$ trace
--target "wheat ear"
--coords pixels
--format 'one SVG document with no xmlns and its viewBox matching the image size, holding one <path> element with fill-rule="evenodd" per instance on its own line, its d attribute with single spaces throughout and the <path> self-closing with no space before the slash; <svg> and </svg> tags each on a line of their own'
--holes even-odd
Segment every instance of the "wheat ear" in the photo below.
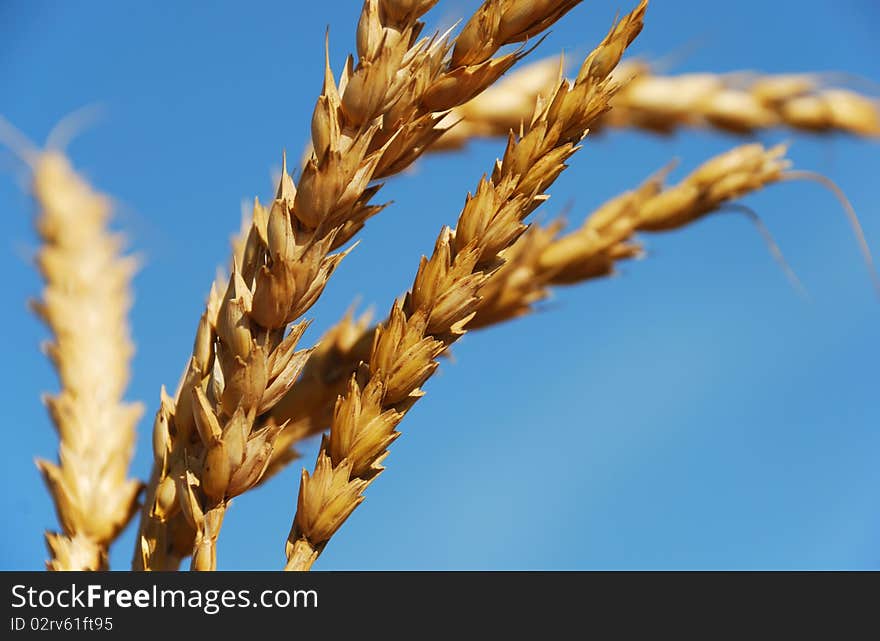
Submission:
<svg viewBox="0 0 880 641">
<path fill-rule="evenodd" d="M 126 477 L 136 438 L 135 427 L 143 411 L 141 404 L 122 402 L 129 375 L 129 365 L 134 349 L 129 337 L 127 315 L 131 304 L 130 283 L 137 266 L 134 258 L 122 256 L 123 238 L 107 230 L 112 207 L 108 198 L 92 189 L 72 168 L 66 158 L 58 151 L 29 152 L 25 156 L 33 171 L 32 192 L 40 212 L 35 223 L 42 243 L 35 260 L 46 284 L 41 299 L 32 303 L 32 309 L 46 324 L 54 337 L 43 348 L 59 375 L 61 392 L 43 398 L 60 438 L 58 465 L 43 459 L 36 460 L 54 502 L 62 532 L 47 532 L 46 539 L 51 557 L 46 566 L 50 570 L 103 570 L 108 568 L 108 548 L 135 513 L 142 483 Z"/>
<path fill-rule="evenodd" d="M 648 64 L 639 60 L 627 60 L 620 64 L 614 74 L 631 80 L 612 100 L 613 109 L 593 127 L 594 134 L 600 128 L 638 128 L 666 134 L 685 128 L 717 129 L 738 134 L 752 134 L 759 130 L 783 127 L 816 133 L 840 132 L 863 137 L 880 137 L 880 102 L 848 90 L 829 86 L 830 74 L 782 74 L 774 75 L 745 72 L 726 74 L 697 73 L 666 76 L 654 74 Z M 450 112 L 446 122 L 459 122 L 434 143 L 432 150 L 458 149 L 474 138 L 503 136 L 530 116 L 535 97 L 553 88 L 558 71 L 558 63 L 553 58 L 536 62 L 512 73 L 484 93 Z"/>
<path fill-rule="evenodd" d="M 256 416 L 270 410 L 295 381 L 308 353 L 295 348 L 306 324 L 301 322 L 285 333 L 315 302 L 344 253 L 331 253 L 348 241 L 381 206 L 370 203 L 380 186 L 370 181 L 404 170 L 443 130 L 437 126 L 447 110 L 471 99 L 491 84 L 524 54 L 520 51 L 494 57 L 500 47 L 534 36 L 570 9 L 579 0 L 498 0 L 485 2 L 451 45 L 445 38 L 418 39 L 423 25 L 418 19 L 435 1 L 369 0 L 364 4 L 357 30 L 358 65 L 349 57 L 338 86 L 326 61 L 324 85 L 312 117 L 312 153 L 296 186 L 285 170 L 274 202 L 267 209 L 257 203 L 240 265 L 236 265 L 223 293 L 214 290 L 199 324 L 192 357 L 174 399 L 164 394 L 154 429 L 154 469 L 147 494 L 134 566 L 143 569 L 173 567 L 191 551 L 193 570 L 216 568 L 216 542 L 229 499 L 255 485 L 266 467 L 281 425 L 254 429 Z M 171 523 L 178 511 L 183 518 Z"/>
<path fill-rule="evenodd" d="M 505 263 L 479 286 L 475 316 L 467 324 L 467 330 L 479 329 L 528 314 L 538 302 L 547 298 L 551 287 L 578 283 L 612 274 L 618 262 L 642 255 L 642 247 L 634 240 L 637 232 L 679 228 L 700 220 L 710 213 L 721 210 L 735 199 L 784 179 L 789 165 L 782 146 L 767 149 L 759 145 L 744 145 L 711 159 L 676 186 L 664 186 L 669 168 L 656 173 L 635 189 L 609 200 L 588 217 L 580 228 L 560 237 L 561 223 L 557 221 L 544 226 L 532 224 L 513 246 L 501 253 Z M 342 393 L 361 362 L 370 362 L 376 329 L 367 313 L 356 319 L 348 312 L 343 319 L 324 334 L 312 353 L 299 381 L 275 407 L 266 419 L 286 426 L 279 437 L 264 479 L 271 476 L 297 457 L 296 446 L 302 440 L 320 433 L 331 423 L 334 400 Z"/>
<path fill-rule="evenodd" d="M 287 542 L 288 570 L 308 570 L 329 540 L 362 500 L 364 489 L 381 473 L 388 446 L 399 436 L 396 427 L 410 407 L 423 395 L 421 387 L 437 367 L 436 358 L 466 331 L 464 327 L 476 311 L 479 288 L 500 263 L 500 253 L 513 244 L 525 229 L 523 219 L 548 198 L 544 191 L 565 168 L 565 161 L 576 151 L 590 124 L 608 108 L 608 101 L 617 85 L 607 79 L 628 45 L 640 31 L 647 2 L 643 2 L 612 29 L 601 45 L 586 58 L 574 83 L 563 80 L 547 101 L 539 105 L 526 133 L 510 137 L 503 158 L 497 162 L 490 177 L 482 179 L 474 195 L 468 197 L 454 232 L 446 227 L 438 237 L 431 259 L 423 257 L 410 292 L 393 306 L 389 317 L 377 328 L 371 358 L 349 382 L 345 394 L 338 400 L 313 473 L 303 471 L 295 517 Z"/>
</svg>

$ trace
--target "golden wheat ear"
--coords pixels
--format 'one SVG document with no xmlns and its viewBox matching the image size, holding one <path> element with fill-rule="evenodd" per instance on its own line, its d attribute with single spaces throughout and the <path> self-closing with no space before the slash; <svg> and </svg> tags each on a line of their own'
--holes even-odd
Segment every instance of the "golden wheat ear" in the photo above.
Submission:
<svg viewBox="0 0 880 641">
<path fill-rule="evenodd" d="M 806 296 L 805 289 L 786 262 L 779 247 L 753 211 L 741 203 L 739 199 L 795 177 L 783 146 L 768 148 L 758 145 L 746 145 L 729 150 L 707 161 L 677 184 L 666 184 L 675 163 L 671 163 L 634 188 L 607 201 L 588 216 L 579 227 L 563 235 L 559 219 L 544 225 L 532 224 L 513 245 L 499 254 L 505 262 L 478 286 L 476 312 L 466 326 L 469 331 L 489 327 L 530 313 L 558 287 L 569 286 L 613 275 L 620 263 L 646 255 L 635 235 L 639 232 L 678 231 L 716 213 L 732 210 L 746 214 L 757 227 L 769 249 L 796 290 Z M 371 362 L 378 326 L 370 324 L 370 314 L 356 318 L 350 313 L 328 330 L 321 338 L 296 385 L 263 420 L 267 423 L 285 424 L 266 474 L 266 479 L 297 458 L 296 448 L 303 439 L 319 435 L 332 423 L 335 399 L 343 395 L 362 362 Z"/>
<path fill-rule="evenodd" d="M 336 252 L 385 206 L 372 203 L 381 186 L 374 182 L 407 169 L 444 130 L 438 125 L 445 112 L 481 94 L 527 52 L 523 48 L 500 54 L 502 46 L 528 41 L 552 24 L 580 0 L 487 0 L 452 41 L 448 35 L 423 38 L 421 17 L 435 1 L 366 0 L 357 28 L 357 63 L 350 56 L 340 77 L 334 77 L 325 45 L 324 82 L 312 115 L 311 151 L 297 183 L 283 170 L 274 199 L 265 207 L 255 202 L 251 223 L 227 283 L 214 288 L 198 326 L 191 359 L 174 399 L 164 400 L 156 421 L 154 466 L 142 516 L 134 564 L 139 569 L 172 566 L 191 553 L 193 570 L 216 568 L 216 543 L 228 502 L 257 483 L 267 467 L 282 425 L 260 425 L 256 418 L 272 409 L 297 380 L 308 352 L 295 349 L 305 325 L 302 319 L 317 299 L 346 252 Z"/>
<path fill-rule="evenodd" d="M 643 3 L 613 26 L 603 42 L 585 59 L 574 82 L 561 81 L 553 94 L 540 103 L 528 128 L 518 137 L 511 132 L 502 159 L 496 162 L 490 175 L 480 181 L 475 193 L 468 195 L 454 231 L 446 227 L 439 233 L 432 256 L 421 260 L 411 290 L 394 304 L 387 319 L 376 329 L 370 357 L 347 382 L 347 388 L 335 405 L 328 435 L 323 440 L 313 473 L 302 472 L 296 511 L 287 541 L 287 570 L 307 570 L 363 498 L 364 489 L 381 474 L 390 444 L 401 434 L 396 429 L 405 414 L 424 393 L 421 388 L 437 369 L 437 358 L 465 332 L 479 305 L 479 289 L 503 262 L 501 254 L 515 243 L 525 230 L 524 219 L 549 198 L 545 191 L 563 171 L 593 122 L 608 109 L 608 103 L 618 86 L 608 78 L 624 51 L 641 30 L 647 3 Z"/>
<path fill-rule="evenodd" d="M 143 410 L 141 404 L 123 402 L 133 350 L 127 317 L 131 304 L 130 282 L 137 267 L 135 258 L 122 255 L 123 237 L 108 230 L 112 203 L 79 176 L 59 149 L 39 150 L 4 120 L 0 119 L 0 136 L 28 166 L 32 175 L 31 189 L 38 211 L 36 226 L 41 242 L 35 261 L 45 283 L 44 294 L 30 305 L 53 334 L 43 349 L 59 375 L 61 392 L 43 398 L 60 440 L 58 464 L 42 459 L 36 460 L 54 502 L 62 532 L 45 534 L 51 557 L 46 566 L 51 570 L 107 570 L 108 548 L 135 513 L 142 483 L 127 477 L 136 437 L 135 428 Z M 50 140 L 54 145 L 65 141 L 77 124 L 76 117 L 59 125 Z"/>
</svg>

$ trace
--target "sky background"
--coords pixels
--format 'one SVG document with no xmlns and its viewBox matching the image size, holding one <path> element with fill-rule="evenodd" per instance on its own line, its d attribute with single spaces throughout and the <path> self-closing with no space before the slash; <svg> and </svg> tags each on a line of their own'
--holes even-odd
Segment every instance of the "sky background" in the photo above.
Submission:
<svg viewBox="0 0 880 641">
<path fill-rule="evenodd" d="M 813 297 L 807 303 L 792 289 L 753 227 L 741 215 L 717 215 L 681 232 L 647 238 L 648 259 L 624 265 L 619 277 L 563 290 L 538 314 L 465 337 L 427 386 L 427 395 L 406 417 L 383 474 L 319 560 L 315 569 L 880 569 L 880 411 L 877 364 L 880 356 L 880 307 L 841 209 L 829 192 L 812 183 L 786 183 L 744 200 L 762 216 Z M 0 1 L 0 112 L 35 141 L 43 141 L 58 119 L 85 105 L 99 104 L 104 114 L 68 148 L 77 168 L 118 203 L 116 224 L 145 259 L 131 316 L 137 350 L 129 396 L 147 403 L 132 472 L 149 475 L 151 426 L 161 384 L 175 388 L 216 266 L 226 263 L 229 236 L 239 225 L 241 201 L 271 194 L 270 176 L 285 148 L 298 158 L 321 82 L 324 29 L 329 25 L 334 70 L 353 47 L 359 2 L 60 2 Z M 871 0 L 702 3 L 695 0 L 655 0 L 633 53 L 670 62 L 670 71 L 845 71 L 880 82 L 880 8 Z M 5 283 L 0 331 L 3 446 L 0 450 L 0 569 L 40 569 L 46 557 L 41 533 L 57 521 L 32 459 L 55 456 L 58 442 L 38 396 L 57 389 L 56 377 L 37 347 L 48 333 L 25 309 L 42 288 L 31 262 L 36 246 L 33 205 L 22 189 L 19 168 L 7 153 L 0 164 L 0 208 L 4 219 L 0 264 Z M 421 254 L 429 252 L 441 224 L 453 224 L 466 195 L 503 149 L 491 140 L 460 154 L 424 158 L 409 175 L 390 181 L 380 196 L 395 204 L 371 221 L 312 311 L 312 340 L 357 298 L 381 311 L 409 286 Z M 737 141 L 726 135 L 692 131 L 668 139 L 635 132 L 612 132 L 588 141 L 552 189 L 544 220 L 565 210 L 574 225 L 602 201 L 634 185 L 675 156 L 683 162 L 674 179 Z M 219 569 L 282 568 L 301 465 L 314 465 L 314 442 L 302 460 L 258 490 L 232 502 L 219 545 Z M 764 143 L 792 140 L 791 156 L 798 167 L 820 171 L 841 184 L 861 216 L 868 239 L 880 252 L 880 144 L 841 137 L 816 137 L 775 130 L 759 137 Z M 623 2 L 588 0 L 560 21 L 532 59 L 566 51 L 577 60 L 601 39 Z M 473 1 L 447 0 L 428 14 L 428 26 L 447 26 L 476 8 Z M 135 539 L 130 526 L 111 553 L 113 568 L 127 568 Z"/>
</svg>

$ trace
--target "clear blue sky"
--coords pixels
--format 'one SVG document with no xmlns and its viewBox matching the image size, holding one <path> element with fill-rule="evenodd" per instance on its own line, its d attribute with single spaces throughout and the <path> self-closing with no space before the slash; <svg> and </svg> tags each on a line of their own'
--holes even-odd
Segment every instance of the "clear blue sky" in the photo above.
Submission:
<svg viewBox="0 0 880 641">
<path fill-rule="evenodd" d="M 796 296 L 752 227 L 738 215 L 720 215 L 677 234 L 650 237 L 648 259 L 625 266 L 619 278 L 561 291 L 543 313 L 466 337 L 427 387 L 428 394 L 406 418 L 383 475 L 323 555 L 319 569 L 625 569 L 880 568 L 880 411 L 877 364 L 880 353 L 880 311 L 855 242 L 833 197 L 813 183 L 779 185 L 745 201 L 762 215 L 813 296 L 810 304 Z M 76 139 L 69 151 L 80 171 L 120 202 L 118 224 L 147 263 L 137 278 L 132 330 L 138 347 L 129 397 L 147 402 L 133 472 L 148 474 L 151 422 L 161 384 L 176 385 L 214 269 L 225 261 L 242 200 L 270 194 L 269 177 L 284 147 L 297 155 L 305 140 L 321 77 L 324 28 L 330 25 L 334 67 L 352 50 L 359 2 L 54 2 L 14 0 L 0 4 L 0 112 L 32 138 L 41 141 L 60 118 L 85 104 L 103 105 L 103 119 Z M 846 71 L 880 82 L 879 8 L 870 0 L 702 3 L 695 0 L 654 1 L 634 52 L 655 57 L 675 54 L 674 70 Z M 0 206 L 4 222 L 0 267 L 5 282 L 0 346 L 3 356 L 0 569 L 43 567 L 42 531 L 57 524 L 32 458 L 56 456 L 56 440 L 38 396 L 58 384 L 37 346 L 47 335 L 24 306 L 42 287 L 29 261 L 35 248 L 32 207 L 6 162 L 0 175 Z M 429 158 L 382 190 L 395 204 L 369 223 L 356 250 L 344 261 L 314 312 L 313 339 L 357 297 L 383 311 L 410 283 L 420 254 L 428 252 L 440 225 L 453 223 L 467 192 L 501 151 L 498 141 L 479 144 L 466 154 Z M 589 141 L 554 188 L 545 218 L 570 205 L 572 222 L 678 155 L 682 172 L 735 143 L 730 137 L 694 131 L 669 139 L 619 132 Z M 233 501 L 218 550 L 220 569 L 279 569 L 294 507 L 299 464 L 258 491 Z M 861 215 L 868 238 L 880 251 L 880 143 L 773 132 L 760 136 L 767 143 L 791 138 L 796 165 L 823 172 L 841 184 Z M 566 16 L 533 56 L 586 53 L 627 3 L 589 0 Z M 447 0 L 429 14 L 430 24 L 449 25 L 476 5 L 474 1 Z M 130 527 L 112 553 L 114 568 L 127 566 L 134 541 Z M 314 443 L 302 463 L 314 464 Z"/>
</svg>

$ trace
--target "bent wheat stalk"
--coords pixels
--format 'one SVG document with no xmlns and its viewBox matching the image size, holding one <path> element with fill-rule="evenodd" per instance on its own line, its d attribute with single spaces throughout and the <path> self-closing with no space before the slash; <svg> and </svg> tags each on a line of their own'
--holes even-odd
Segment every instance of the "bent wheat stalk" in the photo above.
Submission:
<svg viewBox="0 0 880 641">
<path fill-rule="evenodd" d="M 696 73 L 666 76 L 654 74 L 647 63 L 637 60 L 626 60 L 614 73 L 632 79 L 612 100 L 613 109 L 593 127 L 594 133 L 601 128 L 636 128 L 666 134 L 685 128 L 717 129 L 738 134 L 753 134 L 758 130 L 783 127 L 816 133 L 843 133 L 864 137 L 880 137 L 880 102 L 848 90 L 829 85 L 831 74 L 763 74 L 748 72 L 724 74 Z M 450 112 L 445 122 L 459 122 L 438 139 L 431 148 L 436 151 L 456 149 L 477 138 L 500 137 L 529 118 L 536 96 L 551 90 L 558 74 L 558 63 L 554 58 L 533 63 L 512 73 L 476 98 Z"/>
<path fill-rule="evenodd" d="M 526 133 L 509 137 L 506 151 L 488 179 L 482 179 L 474 195 L 468 197 L 455 231 L 445 228 L 439 235 L 431 259 L 422 259 L 411 291 L 393 306 L 389 317 L 377 328 L 370 360 L 349 381 L 345 394 L 337 401 L 328 436 L 324 438 L 313 473 L 303 471 L 295 517 L 287 542 L 288 570 L 308 570 L 335 532 L 363 499 L 364 489 L 381 473 L 388 446 L 399 436 L 395 428 L 412 405 L 423 395 L 421 387 L 437 368 L 436 358 L 465 333 L 465 327 L 477 309 L 479 289 L 502 261 L 500 253 L 512 245 L 525 229 L 523 220 L 548 197 L 543 191 L 555 180 L 594 120 L 606 111 L 617 84 L 607 79 L 625 50 L 641 30 L 646 5 L 645 1 L 613 28 L 603 42 L 586 58 L 573 84 L 563 80 L 551 96 L 539 105 Z"/>
<path fill-rule="evenodd" d="M 164 394 L 154 427 L 154 466 L 143 513 L 134 566 L 140 569 L 171 568 L 191 552 L 193 569 L 208 570 L 216 568 L 216 541 L 229 500 L 257 483 L 270 458 L 281 425 L 268 425 L 255 430 L 255 417 L 270 410 L 295 382 L 308 353 L 295 349 L 306 323 L 296 323 L 317 299 L 344 253 L 331 253 L 352 238 L 368 218 L 383 208 L 370 202 L 381 186 L 370 182 L 400 171 L 413 162 L 444 130 L 438 126 L 446 111 L 475 97 L 525 54 L 519 51 L 494 57 L 500 47 L 537 35 L 580 0 L 488 0 L 451 44 L 444 38 L 418 39 L 424 25 L 418 20 L 436 1 L 366 0 L 357 28 L 358 65 L 349 57 L 338 86 L 326 60 L 324 85 L 312 119 L 312 153 L 296 186 L 285 170 L 274 202 L 267 208 L 255 203 L 253 221 L 240 259 L 223 291 L 214 289 L 200 322 L 190 363 L 174 398 Z"/>
<path fill-rule="evenodd" d="M 135 258 L 122 256 L 123 238 L 109 231 L 111 200 L 91 188 L 72 168 L 60 151 L 37 151 L 29 148 L 21 153 L 33 172 L 32 193 L 39 210 L 36 227 L 42 243 L 35 260 L 46 284 L 41 298 L 30 305 L 51 331 L 54 339 L 43 346 L 62 383 L 60 393 L 43 397 L 60 439 L 58 464 L 39 458 L 36 462 L 52 497 L 62 531 L 45 533 L 51 558 L 46 565 L 49 570 L 108 570 L 108 548 L 135 513 L 142 483 L 127 476 L 135 442 L 135 427 L 143 411 L 142 404 L 122 401 L 129 376 L 129 365 L 134 349 L 129 336 L 127 316 L 131 304 L 130 283 L 137 266 Z"/>
</svg>

